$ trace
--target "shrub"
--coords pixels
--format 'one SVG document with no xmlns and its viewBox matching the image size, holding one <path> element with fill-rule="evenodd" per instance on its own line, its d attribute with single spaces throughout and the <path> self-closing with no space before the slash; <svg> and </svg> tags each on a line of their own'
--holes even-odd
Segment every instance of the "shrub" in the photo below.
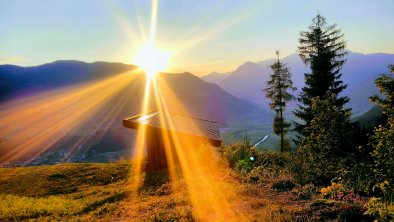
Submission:
<svg viewBox="0 0 394 222">
<path fill-rule="evenodd" d="M 287 153 L 267 151 L 261 151 L 256 148 L 251 146 L 248 139 L 245 139 L 240 142 L 228 146 L 221 149 L 222 154 L 229 164 L 230 167 L 238 171 L 238 172 L 251 173 L 251 176 L 256 176 L 260 177 L 265 170 L 270 171 L 278 172 L 284 169 L 287 169 L 289 165 L 293 159 L 291 153 Z"/>
<path fill-rule="evenodd" d="M 368 200 L 368 198 L 358 195 L 359 194 L 349 193 L 347 194 L 343 192 L 339 192 L 334 199 L 336 200 L 345 202 L 350 203 L 358 203 L 360 205 L 365 205 Z"/>
<path fill-rule="evenodd" d="M 342 169 L 340 173 L 342 180 L 341 178 L 341 183 L 346 187 L 353 190 L 358 193 L 362 193 L 366 195 L 373 195 L 373 189 L 372 189 L 375 184 L 376 178 L 375 180 L 375 175 L 373 172 L 373 164 L 369 162 L 365 161 L 357 163 L 354 163 L 352 168 L 348 169 Z"/>
<path fill-rule="evenodd" d="M 287 179 L 283 179 L 279 180 L 273 183 L 271 188 L 277 191 L 289 191 L 291 190 L 296 186 L 291 180 Z"/>
<path fill-rule="evenodd" d="M 329 186 L 321 189 L 320 191 L 323 197 L 328 198 L 331 203 L 333 203 L 333 208 L 330 210 L 334 213 L 336 211 L 337 217 L 340 221 L 364 221 L 369 220 L 368 215 L 364 215 L 367 209 L 365 206 L 368 200 L 368 198 L 361 196 L 350 191 L 346 189 L 343 185 L 338 183 L 332 182 L 333 183 Z"/>
<path fill-rule="evenodd" d="M 305 185 L 305 184 L 324 185 L 330 184 L 331 181 L 339 175 L 339 170 L 343 167 L 344 163 L 343 159 L 329 158 L 323 154 L 309 152 L 301 146 L 295 155 L 293 163 L 290 166 L 290 171 L 297 182 L 298 183 Z"/>
<path fill-rule="evenodd" d="M 252 169 L 253 169 L 254 162 L 254 158 L 250 159 L 256 151 L 255 148 L 251 148 L 251 146 L 249 141 L 246 137 L 240 142 L 238 142 L 227 147 L 222 147 L 222 154 L 224 157 L 228 162 L 230 167 L 237 170 L 238 171 L 244 171 L 248 172 Z"/>
<path fill-rule="evenodd" d="M 305 221 L 331 221 L 337 218 L 338 216 L 338 211 L 336 207 L 335 206 L 335 202 L 331 200 L 321 199 L 317 199 L 315 200 L 309 204 L 309 208 L 307 209 L 305 213 L 309 215 L 307 220 Z"/>
<path fill-rule="evenodd" d="M 312 221 L 333 221 L 331 220 L 338 221 L 371 221 L 368 215 L 365 215 L 366 207 L 360 202 L 351 202 L 334 200 L 330 199 L 331 200 L 325 199 L 317 199 L 309 205 L 309 211 L 312 215 Z"/>
<path fill-rule="evenodd" d="M 387 205 L 384 203 L 378 198 L 371 198 L 365 205 L 367 209 L 365 213 L 366 214 L 371 216 L 379 221 L 384 221 L 382 222 L 389 221 L 393 221 L 394 219 L 394 205 L 390 204 L 391 205 Z"/>
<path fill-rule="evenodd" d="M 351 193 L 346 194 L 342 192 L 339 192 L 336 197 L 333 198 L 338 201 L 336 203 L 337 208 L 339 208 L 339 216 L 338 214 L 339 219 L 346 221 L 363 221 L 365 217 L 364 214 L 365 213 L 367 209 L 366 209 L 365 205 L 368 200 L 368 199 L 357 194 Z"/>
<path fill-rule="evenodd" d="M 339 214 L 338 213 L 338 218 L 342 221 L 366 221 L 363 219 L 367 217 L 363 214 L 366 210 L 366 208 L 364 206 L 357 202 L 353 203 L 343 202 L 337 202 L 335 206 L 338 210 Z"/>
<path fill-rule="evenodd" d="M 293 189 L 293 193 L 296 197 L 297 200 L 308 200 L 312 198 L 316 193 L 317 195 L 317 188 L 312 184 L 308 184 L 304 186 L 303 186 Z"/>
<path fill-rule="evenodd" d="M 332 182 L 330 186 L 326 187 L 321 189 L 320 192 L 321 193 L 323 197 L 328 198 L 336 198 L 339 193 L 342 192 L 346 192 L 346 191 L 342 184 L 337 184 L 339 183 Z"/>
<path fill-rule="evenodd" d="M 267 167 L 261 166 L 256 166 L 258 167 L 254 167 L 247 175 L 248 179 L 248 182 L 256 183 L 259 182 L 270 182 L 272 181 L 281 174 L 281 170 L 276 168 Z"/>
<path fill-rule="evenodd" d="M 313 117 L 309 125 L 306 126 L 304 130 L 307 136 L 300 141 L 300 145 L 298 149 L 296 161 L 293 170 L 296 179 L 303 184 L 312 183 L 316 185 L 326 185 L 338 175 L 339 170 L 347 166 L 347 158 L 353 150 L 350 133 L 351 125 L 349 124 L 350 114 L 350 109 L 338 108 L 335 94 L 327 94 L 324 98 L 316 97 L 312 99 L 311 111 Z"/>
<path fill-rule="evenodd" d="M 333 206 L 334 204 L 334 202 L 330 200 L 324 199 L 317 199 L 315 200 L 311 203 L 310 203 L 309 207 L 311 208 L 315 207 L 328 206 Z"/>
</svg>

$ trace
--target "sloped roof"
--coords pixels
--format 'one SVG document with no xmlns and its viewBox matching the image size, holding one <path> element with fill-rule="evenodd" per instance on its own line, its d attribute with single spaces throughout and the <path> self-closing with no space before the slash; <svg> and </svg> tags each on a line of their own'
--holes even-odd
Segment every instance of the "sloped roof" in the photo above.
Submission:
<svg viewBox="0 0 394 222">
<path fill-rule="evenodd" d="M 211 140 L 215 146 L 215 144 L 219 146 L 221 142 L 220 135 L 217 123 L 213 121 L 187 116 L 180 114 L 171 113 L 165 118 L 160 118 L 161 116 L 158 111 L 152 111 L 144 115 L 138 115 L 133 117 L 127 118 L 123 120 L 123 125 L 128 128 L 137 129 L 139 125 L 146 125 L 153 128 L 164 129 L 193 136 L 205 138 Z"/>
</svg>

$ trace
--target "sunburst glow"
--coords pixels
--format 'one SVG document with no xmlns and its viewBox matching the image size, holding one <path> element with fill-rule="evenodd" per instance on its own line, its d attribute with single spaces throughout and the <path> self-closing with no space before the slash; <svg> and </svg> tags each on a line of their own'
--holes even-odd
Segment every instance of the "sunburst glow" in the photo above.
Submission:
<svg viewBox="0 0 394 222">
<path fill-rule="evenodd" d="M 149 44 L 142 46 L 137 52 L 135 58 L 134 63 L 142 69 L 143 69 L 149 78 L 153 78 L 158 72 L 163 71 L 168 67 L 169 60 L 170 56 L 170 53 L 159 49 L 155 47 L 155 46 L 151 44 Z"/>
</svg>

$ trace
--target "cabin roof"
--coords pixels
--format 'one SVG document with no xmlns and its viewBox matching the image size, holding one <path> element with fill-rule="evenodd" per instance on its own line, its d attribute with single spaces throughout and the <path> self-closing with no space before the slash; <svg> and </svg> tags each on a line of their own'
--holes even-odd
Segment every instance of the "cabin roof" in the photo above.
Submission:
<svg viewBox="0 0 394 222">
<path fill-rule="evenodd" d="M 220 144 L 220 135 L 217 123 L 213 121 L 184 115 L 181 114 L 169 113 L 167 119 L 170 121 L 163 121 L 160 116 L 159 112 L 154 110 L 149 112 L 145 115 L 139 115 L 124 119 L 122 124 L 126 127 L 134 129 L 138 129 L 139 125 L 146 125 L 146 126 L 160 129 L 164 129 L 193 136 L 206 138 Z"/>
</svg>

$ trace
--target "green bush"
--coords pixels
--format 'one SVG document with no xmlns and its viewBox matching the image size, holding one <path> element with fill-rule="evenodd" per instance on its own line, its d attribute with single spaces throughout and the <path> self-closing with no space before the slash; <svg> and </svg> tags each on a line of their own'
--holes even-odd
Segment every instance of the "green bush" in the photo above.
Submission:
<svg viewBox="0 0 394 222">
<path fill-rule="evenodd" d="M 305 127 L 305 132 L 309 135 L 301 140 L 297 153 L 295 165 L 292 169 L 296 179 L 302 184 L 312 183 L 316 185 L 325 185 L 330 183 L 332 179 L 338 177 L 340 170 L 345 168 L 349 165 L 350 159 L 348 158 L 353 151 L 353 148 L 350 134 L 351 130 L 349 122 L 350 116 L 350 109 L 338 108 L 335 94 L 328 94 L 323 98 L 316 97 L 312 99 L 311 111 L 313 115 L 313 118 L 308 126 Z"/>
<path fill-rule="evenodd" d="M 371 216 L 379 221 L 385 222 L 392 221 L 394 220 L 394 206 L 393 204 L 387 205 L 379 199 L 377 198 L 371 198 L 367 203 L 366 205 L 365 205 L 367 209 L 366 214 Z"/>
<path fill-rule="evenodd" d="M 246 138 L 241 141 L 226 147 L 221 147 L 222 154 L 229 164 L 230 167 L 240 172 L 251 173 L 256 176 L 261 173 L 262 173 L 263 169 L 268 169 L 271 171 L 276 171 L 287 169 L 289 165 L 293 160 L 293 154 L 287 152 L 283 153 L 282 152 L 264 151 L 259 151 L 256 147 L 252 147 L 248 139 Z M 255 169 L 259 166 L 258 170 Z"/>
<path fill-rule="evenodd" d="M 239 171 L 243 171 L 244 170 L 248 172 L 253 168 L 253 162 L 250 158 L 254 151 L 252 150 L 251 145 L 248 139 L 244 138 L 241 142 L 238 142 L 226 147 L 222 147 L 222 154 L 224 157 L 228 162 L 230 167 Z"/>
<path fill-rule="evenodd" d="M 351 168 L 349 169 L 342 169 L 340 173 L 341 180 L 340 181 L 345 187 L 354 191 L 354 192 L 363 194 L 369 196 L 373 195 L 374 193 L 372 189 L 375 184 L 376 178 L 375 180 L 375 175 L 373 172 L 373 164 L 369 162 L 363 161 L 365 162 L 355 162 Z"/>
</svg>

